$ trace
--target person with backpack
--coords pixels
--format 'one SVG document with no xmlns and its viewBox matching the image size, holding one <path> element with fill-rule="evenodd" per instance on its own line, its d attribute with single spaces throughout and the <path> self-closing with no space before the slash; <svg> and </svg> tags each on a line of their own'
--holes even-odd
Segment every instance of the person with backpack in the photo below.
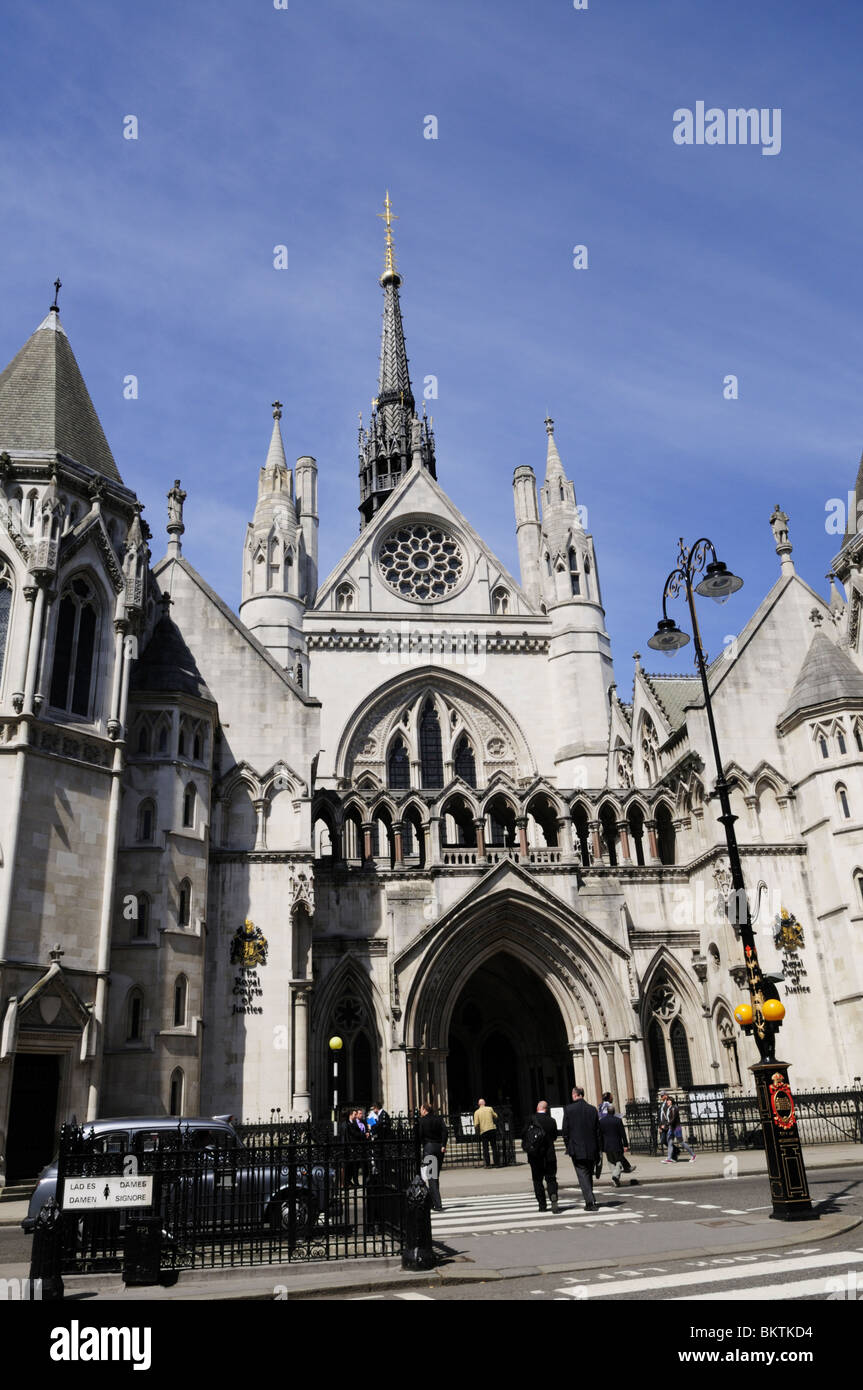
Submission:
<svg viewBox="0 0 863 1390">
<path fill-rule="evenodd" d="M 673 1096 L 667 1096 L 663 1098 L 667 1104 L 665 1112 L 666 1123 L 667 1155 L 661 1162 L 670 1163 L 674 1161 L 673 1154 L 676 1149 L 685 1148 L 690 1156 L 690 1162 L 694 1162 L 696 1158 L 695 1151 L 684 1138 L 680 1112 L 679 1108 Z"/>
<path fill-rule="evenodd" d="M 540 1212 L 548 1211 L 544 1184 L 547 1189 L 552 1212 L 557 1213 L 559 1209 L 557 1175 L 557 1163 L 554 1145 L 558 1132 L 556 1121 L 550 1114 L 548 1102 L 543 1100 L 538 1103 L 536 1111 L 529 1119 L 522 1140 L 522 1147 L 527 1156 L 531 1170 L 534 1190 Z"/>
</svg>

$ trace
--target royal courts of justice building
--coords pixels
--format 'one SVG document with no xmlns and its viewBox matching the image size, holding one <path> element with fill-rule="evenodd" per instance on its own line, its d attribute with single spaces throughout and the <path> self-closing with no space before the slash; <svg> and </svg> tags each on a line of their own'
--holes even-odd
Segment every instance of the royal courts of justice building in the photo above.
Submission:
<svg viewBox="0 0 863 1390">
<path fill-rule="evenodd" d="M 723 908 L 727 865 L 702 688 L 696 675 L 652 674 L 637 657 L 624 693 L 616 684 L 602 598 L 602 535 L 591 535 L 551 418 L 539 423 L 536 458 L 510 460 L 520 574 L 510 573 L 447 496 L 448 453 L 412 389 L 388 210 L 378 394 L 359 438 L 359 535 L 328 576 L 318 574 L 317 460 L 305 454 L 289 466 L 280 404 L 261 424 L 261 468 L 242 481 L 251 520 L 235 543 L 243 596 L 235 614 L 194 568 L 194 532 L 184 536 L 182 483 L 169 490 L 166 541 L 152 535 L 113 457 L 55 304 L 0 376 L 0 1137 L 7 1181 L 36 1171 L 63 1119 L 128 1114 L 327 1114 L 331 1104 L 331 1036 L 341 1037 L 340 1097 L 406 1111 L 428 1096 L 453 1112 L 485 1098 L 523 1112 L 541 1096 L 560 1105 L 574 1081 L 624 1102 L 664 1087 L 750 1090 L 749 1056 L 732 1011 L 747 994 L 739 934 Z M 863 571 L 863 535 L 850 520 L 826 598 L 796 572 L 786 516 L 777 506 L 763 535 L 777 553 L 775 581 L 708 675 L 764 971 L 783 973 L 788 1012 L 781 1043 L 799 1089 L 848 1086 L 863 1068 Z M 329 461 L 349 485 L 353 462 Z"/>
</svg>

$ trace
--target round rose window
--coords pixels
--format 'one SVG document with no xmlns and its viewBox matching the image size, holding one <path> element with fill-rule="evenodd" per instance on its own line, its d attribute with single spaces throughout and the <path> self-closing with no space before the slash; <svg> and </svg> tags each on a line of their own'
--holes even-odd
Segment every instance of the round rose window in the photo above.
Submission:
<svg viewBox="0 0 863 1390">
<path fill-rule="evenodd" d="M 378 562 L 383 577 L 394 591 L 405 598 L 428 601 L 443 598 L 458 585 L 462 577 L 464 565 L 460 547 L 453 537 L 441 528 L 425 523 L 413 523 L 394 530 L 384 540 L 380 549 Z"/>
</svg>

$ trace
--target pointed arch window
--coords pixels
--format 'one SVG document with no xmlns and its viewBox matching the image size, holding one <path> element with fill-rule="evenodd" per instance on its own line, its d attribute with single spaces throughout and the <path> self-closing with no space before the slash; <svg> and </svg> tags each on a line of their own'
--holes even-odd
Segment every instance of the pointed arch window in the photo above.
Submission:
<svg viewBox="0 0 863 1390">
<path fill-rule="evenodd" d="M 438 714 L 432 701 L 428 700 L 425 705 L 421 716 L 419 734 L 422 787 L 426 789 L 439 788 L 443 786 L 443 765 L 441 732 Z"/>
<path fill-rule="evenodd" d="M 580 594 L 580 583 L 578 562 L 578 558 L 575 549 L 571 547 L 569 549 L 569 565 L 571 588 L 572 593 L 575 597 Z"/>
<path fill-rule="evenodd" d="M 188 982 L 185 975 L 179 975 L 175 983 L 173 1001 L 173 1027 L 185 1027 L 187 1019 L 187 1008 Z"/>
<path fill-rule="evenodd" d="M 851 812 L 846 787 L 840 783 L 835 787 L 835 793 L 840 810 L 844 819 L 851 819 Z"/>
<path fill-rule="evenodd" d="M 863 753 L 863 729 L 861 729 L 860 721 L 856 721 L 854 727 L 854 734 L 855 744 L 859 752 Z"/>
<path fill-rule="evenodd" d="M 126 1036 L 127 1041 L 138 1041 L 142 1040 L 143 1018 L 143 995 L 139 989 L 134 989 L 129 995 L 127 1005 Z"/>
<path fill-rule="evenodd" d="M 138 893 L 136 897 L 136 915 L 133 922 L 133 929 L 132 934 L 135 939 L 140 940 L 148 938 L 150 925 L 150 911 L 151 905 L 149 896 L 145 893 Z"/>
<path fill-rule="evenodd" d="M 67 586 L 60 600 L 55 640 L 54 659 L 49 699 L 52 707 L 87 717 L 90 711 L 98 617 L 98 606 L 94 587 L 86 577 L 78 576 Z"/>
<path fill-rule="evenodd" d="M 672 816 L 668 806 L 663 803 L 658 808 L 655 816 L 659 856 L 661 863 L 670 865 L 675 863 L 676 834 Z"/>
<path fill-rule="evenodd" d="M 670 1034 L 670 1040 L 678 1086 L 683 1089 L 689 1090 L 693 1084 L 693 1080 L 689 1050 L 685 1029 L 681 1018 L 678 1016 L 671 1025 Z"/>
<path fill-rule="evenodd" d="M 843 729 L 841 725 L 838 725 L 836 730 L 837 744 L 839 754 L 844 756 L 847 751 L 847 747 Z"/>
<path fill-rule="evenodd" d="M 188 879 L 184 879 L 180 885 L 178 897 L 178 926 L 186 928 L 190 926 L 191 918 L 191 899 L 192 895 L 191 884 Z"/>
<path fill-rule="evenodd" d="M 11 616 L 12 596 L 12 584 L 11 571 L 7 563 L 0 558 L 0 679 L 2 679 Z"/>
<path fill-rule="evenodd" d="M 456 746 L 454 758 L 454 770 L 456 775 L 460 777 L 473 789 L 477 786 L 475 757 L 471 744 L 466 735 L 462 735 Z"/>
<path fill-rule="evenodd" d="M 139 842 L 152 843 L 154 838 L 155 824 L 155 802 L 151 799 L 147 799 L 141 803 L 138 809 L 137 826 L 137 838 Z"/>
<path fill-rule="evenodd" d="M 507 615 L 510 610 L 510 598 L 508 590 L 502 587 L 497 587 L 492 594 L 492 606 L 494 615 Z"/>
<path fill-rule="evenodd" d="M 394 790 L 406 790 L 410 788 L 410 761 L 407 747 L 404 740 L 399 736 L 394 741 L 390 749 L 387 761 L 388 787 Z"/>
<path fill-rule="evenodd" d="M 184 1074 L 182 1068 L 177 1067 L 171 1074 L 169 1108 L 171 1116 L 182 1117 L 184 1106 Z"/>
<path fill-rule="evenodd" d="M 197 796 L 195 785 L 190 783 L 185 790 L 183 802 L 183 828 L 193 828 L 195 824 L 195 817 Z"/>
<path fill-rule="evenodd" d="M 354 610 L 354 594 L 353 587 L 346 583 L 339 586 L 336 591 L 336 610 L 343 612 L 350 612 Z"/>
<path fill-rule="evenodd" d="M 159 727 L 157 743 L 159 754 L 167 753 L 168 749 L 169 733 L 169 727 L 168 723 L 163 721 Z"/>
</svg>

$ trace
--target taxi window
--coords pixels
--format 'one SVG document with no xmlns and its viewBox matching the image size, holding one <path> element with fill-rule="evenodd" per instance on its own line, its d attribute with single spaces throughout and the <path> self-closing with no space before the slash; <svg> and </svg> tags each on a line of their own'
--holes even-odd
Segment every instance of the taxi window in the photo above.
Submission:
<svg viewBox="0 0 863 1390">
<path fill-rule="evenodd" d="M 94 1137 L 94 1148 L 96 1152 L 106 1154 L 127 1153 L 129 1143 L 129 1132 L 125 1131 L 112 1131 L 103 1133 Z"/>
<path fill-rule="evenodd" d="M 190 1135 L 193 1147 L 197 1149 L 210 1148 L 218 1148 L 223 1149 L 236 1147 L 235 1137 L 230 1132 L 220 1129 L 194 1129 Z"/>
</svg>

